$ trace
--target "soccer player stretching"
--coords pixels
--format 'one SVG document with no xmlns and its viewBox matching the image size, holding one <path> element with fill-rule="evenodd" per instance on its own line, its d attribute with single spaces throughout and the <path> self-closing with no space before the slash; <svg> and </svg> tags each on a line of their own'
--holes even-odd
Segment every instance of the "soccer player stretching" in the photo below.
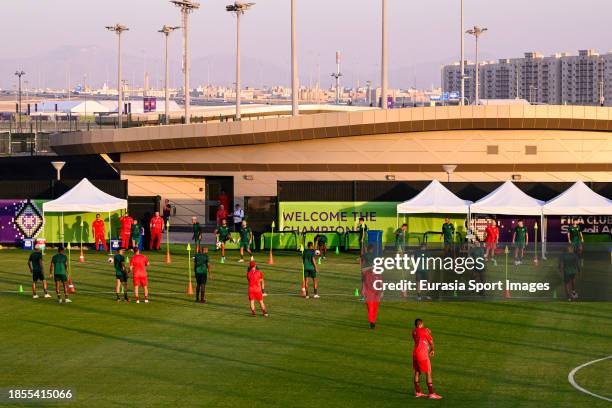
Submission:
<svg viewBox="0 0 612 408">
<path fill-rule="evenodd" d="M 363 282 L 362 291 L 367 307 L 370 329 L 375 329 L 376 320 L 380 301 L 382 297 L 382 275 L 373 273 L 374 245 L 369 244 L 367 248 L 366 252 L 363 256 L 362 265 L 362 280 Z"/>
<path fill-rule="evenodd" d="M 249 269 L 247 273 L 247 278 L 249 286 L 248 289 L 248 295 L 250 303 L 251 315 L 256 318 L 255 305 L 255 301 L 258 301 L 261 308 L 262 313 L 264 317 L 268 317 L 267 310 L 263 300 L 264 282 L 263 274 L 257 267 L 257 266 L 254 260 L 249 263 Z"/>
<path fill-rule="evenodd" d="M 313 282 L 314 294 L 314 298 L 319 298 L 318 291 L 318 280 L 317 275 L 318 271 L 315 252 L 313 248 L 313 243 L 309 242 L 302 256 L 303 258 L 303 265 L 304 271 L 302 293 L 305 298 L 309 299 L 310 297 L 308 293 L 308 278 L 311 278 Z"/>
<path fill-rule="evenodd" d="M 324 234 L 317 234 L 315 237 L 315 242 L 316 248 L 320 251 L 321 255 L 324 260 L 326 259 L 327 251 L 327 243 L 328 239 L 326 235 Z"/>
<path fill-rule="evenodd" d="M 33 299 L 39 298 L 36 292 L 36 282 L 41 281 L 45 295 L 44 296 L 46 299 L 51 297 L 48 292 L 47 285 L 44 274 L 43 260 L 43 256 L 39 246 L 36 244 L 34 251 L 30 255 L 28 261 L 28 266 L 32 275 L 33 282 L 32 287 L 33 295 Z"/>
<path fill-rule="evenodd" d="M 134 250 L 135 253 L 130 262 L 130 271 L 132 272 L 133 280 L 134 292 L 136 303 L 140 303 L 139 296 L 139 287 L 143 286 L 144 292 L 144 302 L 147 303 L 149 302 L 148 297 L 148 280 L 146 268 L 149 264 L 148 259 L 144 255 L 140 254 L 140 250 L 136 247 Z"/>
<path fill-rule="evenodd" d="M 71 303 L 72 301 L 68 298 L 67 283 L 67 265 L 68 259 L 64 253 L 64 249 L 61 245 L 58 249 L 58 253 L 53 256 L 51 261 L 50 268 L 50 277 L 54 277 L 56 292 L 58 298 L 58 302 L 62 304 L 62 300 L 60 294 L 60 281 L 63 285 L 64 301 L 66 303 Z"/>
<path fill-rule="evenodd" d="M 220 225 L 215 232 L 217 238 L 217 242 L 220 244 L 222 262 L 226 261 L 225 260 L 225 243 L 231 239 L 231 234 L 227 225 L 227 220 L 223 219 Z"/>
<path fill-rule="evenodd" d="M 127 292 L 128 290 L 127 282 L 128 280 L 128 271 L 125 264 L 124 249 L 119 247 L 118 253 L 114 255 L 113 259 L 113 263 L 116 276 L 116 300 L 119 302 L 121 299 L 120 292 L 123 285 L 124 295 L 124 299 L 127 303 L 129 301 Z"/>
<path fill-rule="evenodd" d="M 513 233 L 512 242 L 514 246 L 514 255 L 515 265 L 522 264 L 522 260 L 524 257 L 526 247 L 528 243 L 528 234 L 527 229 L 524 225 L 523 220 L 518 220 L 517 226 L 515 228 Z"/>
<path fill-rule="evenodd" d="M 205 296 L 205 289 L 208 277 L 209 272 L 211 272 L 210 264 L 208 254 L 208 248 L 204 246 L 197 249 L 197 253 L 194 258 L 194 268 L 196 280 L 196 303 L 206 303 Z"/>
<path fill-rule="evenodd" d="M 424 327 L 422 319 L 418 318 L 415 321 L 415 328 L 412 333 L 414 342 L 413 357 L 413 366 L 415 373 L 414 379 L 415 391 L 415 398 L 424 397 L 428 396 L 431 399 L 442 399 L 440 395 L 436 394 L 433 388 L 432 377 L 432 372 L 430 358 L 434 356 L 434 344 L 430 330 Z M 422 393 L 419 383 L 421 373 L 426 373 L 426 382 L 429 394 Z"/>
</svg>

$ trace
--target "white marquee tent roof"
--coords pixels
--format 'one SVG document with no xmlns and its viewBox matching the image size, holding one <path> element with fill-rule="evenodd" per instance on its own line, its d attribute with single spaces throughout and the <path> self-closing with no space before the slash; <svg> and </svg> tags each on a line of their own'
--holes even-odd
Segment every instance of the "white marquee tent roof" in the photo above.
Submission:
<svg viewBox="0 0 612 408">
<path fill-rule="evenodd" d="M 541 215 L 544 202 L 536 199 L 526 194 L 510 181 L 507 181 L 495 190 L 475 203 L 470 206 L 471 213 L 476 214 L 523 215 Z"/>
<path fill-rule="evenodd" d="M 438 180 L 433 180 L 429 185 L 413 198 L 403 203 L 397 205 L 397 214 L 432 213 L 452 213 L 467 214 L 469 211 L 469 206 L 472 201 L 462 200 L 445 187 L 444 187 Z"/>
<path fill-rule="evenodd" d="M 592 190 L 582 181 L 578 181 L 565 191 L 556 197 L 547 202 L 543 207 L 543 213 L 546 215 L 612 215 L 612 201 L 596 193 Z"/>
<path fill-rule="evenodd" d="M 96 187 L 85 177 L 73 188 L 55 200 L 43 203 L 43 212 L 110 212 L 127 208 L 127 200 L 114 197 L 102 191 Z"/>
</svg>

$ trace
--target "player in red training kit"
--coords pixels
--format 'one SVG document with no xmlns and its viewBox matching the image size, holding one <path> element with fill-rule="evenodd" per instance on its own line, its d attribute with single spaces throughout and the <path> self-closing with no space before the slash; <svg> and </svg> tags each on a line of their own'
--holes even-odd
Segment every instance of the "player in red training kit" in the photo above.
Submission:
<svg viewBox="0 0 612 408">
<path fill-rule="evenodd" d="M 415 320 L 415 328 L 412 333 L 413 341 L 414 339 L 413 360 L 413 366 L 415 373 L 414 379 L 415 391 L 415 397 L 424 397 L 428 396 L 431 399 L 441 399 L 442 397 L 434 392 L 432 381 L 432 372 L 430 358 L 434 356 L 434 344 L 430 330 L 424 327 L 422 319 L 419 318 Z M 422 393 L 419 383 L 421 373 L 426 373 L 426 382 L 429 394 Z"/>
<path fill-rule="evenodd" d="M 367 307 L 369 324 L 371 329 L 375 329 L 375 325 L 380 301 L 383 295 L 382 286 L 382 275 L 373 273 L 373 262 L 375 257 L 374 250 L 374 245 L 369 244 L 366 251 L 362 257 L 362 282 L 363 280 L 362 294 L 365 299 Z"/>
<path fill-rule="evenodd" d="M 253 318 L 256 316 L 255 307 L 255 301 L 259 302 L 262 312 L 264 317 L 268 317 L 268 314 L 265 305 L 263 301 L 264 281 L 263 275 L 256 265 L 255 261 L 250 261 L 249 268 L 247 274 L 247 278 L 249 285 L 248 291 L 248 295 L 250 303 L 250 307 Z"/>
<path fill-rule="evenodd" d="M 162 236 L 162 232 L 164 225 L 164 219 L 160 216 L 159 211 L 156 211 L 154 217 L 151 218 L 150 223 L 150 237 L 149 250 L 154 250 L 152 249 L 159 250 L 161 247 Z"/>
<path fill-rule="evenodd" d="M 133 281 L 134 291 L 136 303 L 140 303 L 139 296 L 139 287 L 143 287 L 144 291 L 144 302 L 147 303 L 149 302 L 148 297 L 148 280 L 146 268 L 149 264 L 148 259 L 144 255 L 140 254 L 139 248 L 137 246 L 134 250 L 134 255 L 130 261 L 130 271 L 133 277 Z"/>
<path fill-rule="evenodd" d="M 105 251 L 107 251 L 107 246 L 105 236 L 105 226 L 104 222 L 101 218 L 100 214 L 96 214 L 96 218 L 92 225 L 92 231 L 94 236 L 95 246 L 96 250 L 99 250 L 100 243 Z"/>
<path fill-rule="evenodd" d="M 133 219 L 127 212 L 119 219 L 121 226 L 120 232 L 121 240 L 121 247 L 126 248 L 124 249 L 129 249 L 131 240 L 131 228 L 133 223 Z"/>
<path fill-rule="evenodd" d="M 485 244 L 486 242 L 485 260 L 490 258 L 495 264 L 496 262 L 494 258 L 497 245 L 499 238 L 499 230 L 496 220 L 490 220 L 485 230 Z"/>
</svg>

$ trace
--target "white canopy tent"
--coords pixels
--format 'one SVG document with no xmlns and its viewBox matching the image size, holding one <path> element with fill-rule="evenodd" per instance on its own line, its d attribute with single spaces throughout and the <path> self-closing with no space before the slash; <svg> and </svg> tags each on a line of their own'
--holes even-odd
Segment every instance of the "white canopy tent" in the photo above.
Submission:
<svg viewBox="0 0 612 408">
<path fill-rule="evenodd" d="M 545 203 L 542 209 L 543 215 L 612 215 L 612 201 L 596 193 L 592 190 L 582 181 L 578 181 L 561 194 Z"/>
<path fill-rule="evenodd" d="M 111 235 L 110 216 L 111 212 L 124 209 L 127 209 L 127 200 L 117 198 L 102 191 L 96 187 L 95 187 L 86 177 L 70 190 L 55 200 L 43 203 L 43 219 L 46 212 L 57 212 L 61 213 L 61 238 L 63 243 L 64 237 L 63 214 L 66 212 L 85 212 L 108 213 L 109 219 L 109 223 L 108 232 L 110 241 Z"/>
<path fill-rule="evenodd" d="M 541 243 L 545 243 L 546 228 L 542 211 L 543 201 L 534 198 L 526 194 L 510 181 L 507 181 L 499 187 L 487 195 L 470 206 L 470 210 L 471 214 L 492 214 L 507 215 L 530 216 L 539 216 L 541 220 L 540 223 L 540 229 Z"/>
<path fill-rule="evenodd" d="M 462 200 L 436 180 L 433 180 L 429 185 L 413 198 L 403 203 L 397 205 L 397 214 L 404 214 L 429 213 L 469 214 L 471 201 Z"/>
</svg>

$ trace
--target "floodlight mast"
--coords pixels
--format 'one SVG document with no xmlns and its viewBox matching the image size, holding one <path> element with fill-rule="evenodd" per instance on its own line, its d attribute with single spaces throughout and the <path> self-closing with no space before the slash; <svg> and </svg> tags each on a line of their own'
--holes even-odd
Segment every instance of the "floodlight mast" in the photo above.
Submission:
<svg viewBox="0 0 612 408">
<path fill-rule="evenodd" d="M 121 34 L 125 31 L 129 31 L 129 28 L 127 26 L 120 24 L 116 24 L 112 26 L 106 26 L 106 29 L 116 34 L 118 39 L 118 69 L 117 80 L 118 102 L 118 107 L 117 112 L 118 116 L 118 120 L 117 122 L 118 128 L 122 128 L 123 101 L 123 95 L 122 78 L 121 80 L 122 74 L 121 45 Z"/>
<path fill-rule="evenodd" d="M 336 72 L 331 74 L 332 77 L 335 78 L 336 98 L 335 102 L 337 106 L 338 105 L 340 104 L 340 78 L 343 75 L 340 70 L 340 65 L 341 55 L 339 51 L 337 51 L 336 54 Z"/>
<path fill-rule="evenodd" d="M 292 115 L 295 116 L 299 115 L 299 79 L 298 74 L 297 51 L 297 42 L 296 25 L 297 21 L 296 0 L 291 0 L 291 69 L 292 101 Z"/>
<path fill-rule="evenodd" d="M 478 26 L 474 26 L 473 28 L 466 31 L 466 33 L 474 36 L 475 38 L 475 96 L 475 100 L 474 104 L 478 106 L 480 101 L 479 88 L 479 38 L 484 32 L 488 31 L 488 28 L 483 28 Z"/>
<path fill-rule="evenodd" d="M 165 115 L 164 121 L 166 125 L 170 125 L 169 114 L 169 71 L 168 44 L 168 40 L 170 33 L 181 27 L 175 26 L 170 26 L 164 25 L 158 32 L 163 34 L 165 38 L 165 77 L 164 81 L 165 111 L 164 109 Z"/>
<path fill-rule="evenodd" d="M 387 104 L 388 84 L 388 70 L 387 66 L 388 62 L 388 54 L 387 19 L 387 0 L 382 0 L 382 44 L 381 67 L 381 108 L 386 110 L 388 108 Z"/>
<path fill-rule="evenodd" d="M 200 4 L 189 0 L 171 0 L 170 2 L 180 8 L 183 22 L 183 42 L 184 46 L 183 57 L 184 85 L 184 106 L 185 124 L 190 124 L 190 102 L 189 81 L 190 71 L 189 48 L 188 39 L 189 41 L 189 14 L 195 10 L 200 9 Z"/>
<path fill-rule="evenodd" d="M 240 122 L 241 118 L 241 61 L 240 34 L 240 17 L 250 8 L 256 4 L 254 3 L 243 3 L 239 1 L 236 1 L 232 4 L 226 6 L 226 11 L 233 13 L 235 13 L 237 20 L 237 29 L 236 62 L 236 107 L 235 120 Z"/>
<path fill-rule="evenodd" d="M 21 125 L 22 103 L 22 77 L 26 74 L 23 70 L 19 70 L 15 72 L 15 74 L 18 78 L 19 85 L 18 86 L 18 109 L 17 107 L 18 113 L 18 127 L 20 133 L 21 131 Z"/>
</svg>

